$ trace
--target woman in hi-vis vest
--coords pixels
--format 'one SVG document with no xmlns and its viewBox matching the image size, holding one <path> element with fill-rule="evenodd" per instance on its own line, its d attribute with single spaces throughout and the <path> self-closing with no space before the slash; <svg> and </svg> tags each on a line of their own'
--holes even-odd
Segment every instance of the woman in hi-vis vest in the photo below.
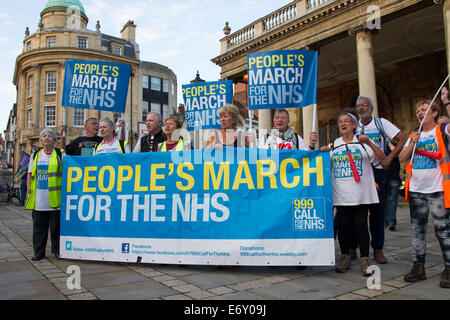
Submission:
<svg viewBox="0 0 450 320">
<path fill-rule="evenodd" d="M 51 245 L 51 249 L 56 258 L 59 258 L 60 220 L 61 191 L 62 179 L 62 159 L 65 155 L 64 151 L 53 146 L 57 138 L 56 133 L 52 129 L 44 128 L 40 134 L 40 142 L 44 148 L 34 152 L 30 158 L 28 169 L 26 210 L 33 210 L 32 214 L 33 222 L 33 243 L 34 255 L 31 260 L 36 261 L 42 260 L 45 256 L 45 251 L 49 229 L 50 229 Z"/>
<path fill-rule="evenodd" d="M 185 135 L 187 136 L 183 140 L 183 136 L 181 134 L 182 123 L 177 116 L 171 115 L 166 118 L 163 129 L 164 133 L 167 137 L 167 140 L 163 142 L 158 144 L 158 151 L 180 151 L 193 149 L 189 142 L 190 138 L 189 134 Z"/>
</svg>

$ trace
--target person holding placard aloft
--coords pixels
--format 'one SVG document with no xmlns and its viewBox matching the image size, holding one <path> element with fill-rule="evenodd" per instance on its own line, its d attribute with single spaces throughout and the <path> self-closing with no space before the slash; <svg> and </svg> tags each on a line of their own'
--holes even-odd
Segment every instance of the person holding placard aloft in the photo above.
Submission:
<svg viewBox="0 0 450 320">
<path fill-rule="evenodd" d="M 343 273 L 351 268 L 350 248 L 352 239 L 352 232 L 356 231 L 357 240 L 360 251 L 360 267 L 364 276 L 369 276 L 367 269 L 370 265 L 369 253 L 370 239 L 367 221 L 369 205 L 379 202 L 374 176 L 371 164 L 376 161 L 385 161 L 385 153 L 373 143 L 367 135 L 355 136 L 358 119 L 354 109 L 345 109 L 338 115 L 338 126 L 342 136 L 334 141 L 334 150 L 329 146 L 321 147 L 322 152 L 331 151 L 330 157 L 332 164 L 332 182 L 333 204 L 336 208 L 338 221 L 338 238 L 341 251 L 341 258 L 339 263 L 336 267 L 336 272 Z"/>
<path fill-rule="evenodd" d="M 410 206 L 413 254 L 413 265 L 411 271 L 403 277 L 406 282 L 415 282 L 426 279 L 425 267 L 426 247 L 426 233 L 428 221 L 428 214 L 432 215 L 435 229 L 435 233 L 440 245 L 444 261 L 444 269 L 441 275 L 440 286 L 444 288 L 450 288 L 450 214 L 450 185 L 449 142 L 450 133 L 448 124 L 437 124 L 436 121 L 439 115 L 440 107 L 434 102 L 424 100 L 416 103 L 416 115 L 418 120 L 422 125 L 422 130 L 412 132 L 399 156 L 399 160 L 403 162 L 409 161 L 406 168 L 405 193 L 405 199 Z M 448 104 L 447 90 L 443 90 L 443 102 Z"/>
<path fill-rule="evenodd" d="M 98 145 L 94 151 L 94 155 L 100 154 L 115 153 L 130 153 L 131 151 L 129 146 L 127 142 L 123 140 L 118 138 L 115 134 L 115 127 L 114 123 L 107 117 L 100 120 L 99 127 L 100 134 L 103 138 L 103 141 Z M 122 120 L 121 125 L 122 131 L 124 130 L 125 124 Z"/>
</svg>

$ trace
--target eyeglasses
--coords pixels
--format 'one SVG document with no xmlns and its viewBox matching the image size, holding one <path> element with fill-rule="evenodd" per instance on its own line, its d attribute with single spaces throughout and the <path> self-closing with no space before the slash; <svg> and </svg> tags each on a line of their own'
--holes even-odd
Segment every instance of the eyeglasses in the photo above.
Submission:
<svg viewBox="0 0 450 320">
<path fill-rule="evenodd" d="M 355 106 L 356 108 L 361 107 L 369 107 L 372 105 L 369 103 L 362 103 L 364 104 L 359 104 Z"/>
</svg>

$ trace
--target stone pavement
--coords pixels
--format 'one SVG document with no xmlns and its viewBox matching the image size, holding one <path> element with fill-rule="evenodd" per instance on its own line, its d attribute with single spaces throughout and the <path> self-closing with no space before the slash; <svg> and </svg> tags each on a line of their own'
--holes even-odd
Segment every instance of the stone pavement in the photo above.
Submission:
<svg viewBox="0 0 450 320">
<path fill-rule="evenodd" d="M 381 289 L 368 289 L 366 285 L 367 278 L 360 275 L 359 260 L 353 262 L 351 270 L 343 274 L 336 273 L 333 267 L 308 267 L 302 270 L 295 267 L 227 267 L 136 264 L 97 262 L 48 258 L 36 262 L 30 261 L 33 254 L 32 243 L 32 224 L 30 212 L 11 204 L 1 203 L 0 211 L 0 300 L 147 300 L 343 300 L 450 300 L 450 289 L 439 288 L 440 275 L 443 269 L 442 255 L 434 233 L 431 216 L 427 236 L 428 243 L 426 271 L 428 279 L 414 284 L 404 282 L 401 277 L 411 269 L 411 245 L 409 215 L 409 209 L 405 203 L 400 203 L 398 213 L 398 232 L 386 231 L 386 246 L 384 251 L 389 260 L 389 264 L 381 265 Z M 79 266 L 81 271 L 81 289 L 68 290 L 66 283 L 70 273 L 67 269 L 72 265 Z M 340 251 L 336 240 L 336 253 Z"/>
</svg>

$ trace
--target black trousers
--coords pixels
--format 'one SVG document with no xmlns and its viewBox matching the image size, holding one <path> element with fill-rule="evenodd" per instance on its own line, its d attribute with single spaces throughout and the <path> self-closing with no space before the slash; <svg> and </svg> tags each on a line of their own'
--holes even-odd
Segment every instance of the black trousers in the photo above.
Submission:
<svg viewBox="0 0 450 320">
<path fill-rule="evenodd" d="M 368 217 L 369 205 L 359 205 L 357 206 L 338 206 L 336 207 L 338 223 L 338 239 L 342 254 L 349 254 L 349 249 L 353 248 L 352 241 L 352 237 L 356 234 L 355 238 L 360 249 L 360 257 L 369 257 L 370 238 L 368 224 Z"/>
<path fill-rule="evenodd" d="M 59 254 L 60 226 L 60 210 L 48 211 L 39 211 L 33 210 L 32 214 L 33 222 L 33 247 L 35 256 L 41 257 L 45 257 L 45 251 L 47 243 L 48 235 L 50 230 L 51 246 L 51 251 L 55 254 Z"/>
</svg>

